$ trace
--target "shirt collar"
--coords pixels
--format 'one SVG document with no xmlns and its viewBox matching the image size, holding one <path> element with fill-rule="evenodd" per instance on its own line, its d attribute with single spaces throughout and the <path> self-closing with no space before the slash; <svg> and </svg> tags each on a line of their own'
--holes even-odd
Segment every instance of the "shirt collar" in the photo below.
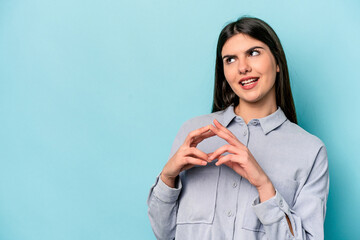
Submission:
<svg viewBox="0 0 360 240">
<path fill-rule="evenodd" d="M 225 109 L 223 113 L 223 118 L 221 124 L 226 127 L 227 127 L 230 123 L 236 116 L 236 114 L 235 114 L 233 105 L 231 105 Z"/>
<path fill-rule="evenodd" d="M 263 118 L 255 119 L 254 119 L 249 122 L 258 120 L 262 129 L 265 135 L 266 134 L 267 134 L 281 125 L 287 120 L 287 118 L 284 113 L 280 107 L 278 107 L 278 109 L 273 113 Z M 236 115 L 234 111 L 234 107 L 235 106 L 231 105 L 225 109 L 223 113 L 222 125 L 226 127 L 228 126 L 235 117 L 238 117 L 243 121 L 241 117 Z"/>
</svg>

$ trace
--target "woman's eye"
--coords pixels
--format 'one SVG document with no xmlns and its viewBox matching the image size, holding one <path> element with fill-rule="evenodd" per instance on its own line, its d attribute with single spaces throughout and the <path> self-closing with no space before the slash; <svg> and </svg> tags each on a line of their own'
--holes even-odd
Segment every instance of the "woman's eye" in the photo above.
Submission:
<svg viewBox="0 0 360 240">
<path fill-rule="evenodd" d="M 235 61 L 235 59 L 233 58 L 227 58 L 226 61 L 226 63 L 231 63 Z"/>
<path fill-rule="evenodd" d="M 257 50 L 253 50 L 250 52 L 250 56 L 256 56 L 260 54 L 261 53 Z"/>
</svg>

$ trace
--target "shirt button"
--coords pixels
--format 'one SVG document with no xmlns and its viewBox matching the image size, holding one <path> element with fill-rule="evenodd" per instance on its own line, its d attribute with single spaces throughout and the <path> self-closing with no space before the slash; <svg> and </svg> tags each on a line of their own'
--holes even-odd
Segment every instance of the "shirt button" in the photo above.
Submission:
<svg viewBox="0 0 360 240">
<path fill-rule="evenodd" d="M 245 130 L 243 133 L 244 137 L 245 136 L 247 135 L 247 131 Z"/>
<path fill-rule="evenodd" d="M 280 208 L 283 208 L 284 204 L 283 205 L 283 200 L 280 200 L 279 203 Z"/>
<path fill-rule="evenodd" d="M 228 211 L 227 216 L 230 217 L 232 216 L 232 212 L 230 211 Z"/>
<path fill-rule="evenodd" d="M 232 188 L 236 188 L 237 187 L 237 183 L 235 181 L 232 186 L 234 187 Z"/>
</svg>

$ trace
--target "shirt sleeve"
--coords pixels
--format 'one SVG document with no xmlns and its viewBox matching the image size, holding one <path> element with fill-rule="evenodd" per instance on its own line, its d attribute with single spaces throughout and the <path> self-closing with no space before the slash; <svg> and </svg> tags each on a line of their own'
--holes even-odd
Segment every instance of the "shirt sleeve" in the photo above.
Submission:
<svg viewBox="0 0 360 240">
<path fill-rule="evenodd" d="M 153 231 L 157 239 L 162 240 L 167 240 L 175 238 L 176 226 L 176 221 L 178 205 L 178 199 L 181 192 L 182 186 L 181 179 L 179 176 L 175 188 L 171 188 L 164 183 L 161 179 L 159 174 L 156 180 L 155 184 L 151 187 L 149 195 L 147 200 L 148 210 L 148 214 Z M 171 149 L 169 158 L 171 158 L 182 144 L 186 136 L 185 128 L 186 124 L 185 122 L 180 129 L 174 141 Z"/>
<path fill-rule="evenodd" d="M 310 172 L 295 201 L 294 205 L 291 209 L 288 204 L 277 190 L 274 197 L 262 203 L 259 202 L 259 198 L 256 198 L 253 203 L 253 208 L 257 216 L 264 227 L 268 240 L 292 239 L 301 240 L 315 240 L 324 239 L 324 223 L 326 211 L 326 205 L 329 188 L 329 179 L 327 154 L 325 146 L 322 146 L 319 151 Z M 286 219 L 286 215 L 288 216 L 291 223 L 294 236 L 291 233 Z"/>
<path fill-rule="evenodd" d="M 148 213 L 151 225 L 155 235 L 157 239 L 161 240 L 166 238 L 166 240 L 175 238 L 176 222 L 176 214 L 178 206 L 178 198 L 182 188 L 181 180 L 179 179 L 176 188 L 171 188 L 164 183 L 161 179 L 159 174 L 156 180 L 156 182 L 151 189 L 149 195 L 147 203 L 148 205 Z"/>
</svg>

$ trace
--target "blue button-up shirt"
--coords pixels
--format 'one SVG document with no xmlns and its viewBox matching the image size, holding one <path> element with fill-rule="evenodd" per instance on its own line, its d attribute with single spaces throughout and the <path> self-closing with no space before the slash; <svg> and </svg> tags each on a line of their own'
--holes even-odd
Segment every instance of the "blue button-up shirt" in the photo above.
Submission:
<svg viewBox="0 0 360 240">
<path fill-rule="evenodd" d="M 250 151 L 264 171 L 272 181 L 276 191 L 276 196 L 260 204 L 257 189 L 226 165 L 216 166 L 214 161 L 206 166 L 194 167 L 181 173 L 176 188 L 170 188 L 158 177 L 148 196 L 149 216 L 154 233 L 158 239 L 197 240 L 222 240 L 232 239 L 239 240 L 266 239 L 271 240 L 294 239 L 314 239 L 319 240 L 324 238 L 323 228 L 329 187 L 328 164 L 326 149 L 322 141 L 288 120 L 281 108 L 267 117 L 251 120 L 247 125 L 243 119 L 235 114 L 233 106 L 229 106 L 226 110 L 197 117 L 189 120 L 183 124 L 175 139 L 171 150 L 170 157 L 174 154 L 183 143 L 189 132 L 212 123 L 215 118 L 232 132 Z M 213 152 L 227 143 L 217 136 L 203 140 L 197 147 L 205 153 Z M 286 214 L 290 220 L 294 233 L 292 237 L 286 218 Z"/>
</svg>

